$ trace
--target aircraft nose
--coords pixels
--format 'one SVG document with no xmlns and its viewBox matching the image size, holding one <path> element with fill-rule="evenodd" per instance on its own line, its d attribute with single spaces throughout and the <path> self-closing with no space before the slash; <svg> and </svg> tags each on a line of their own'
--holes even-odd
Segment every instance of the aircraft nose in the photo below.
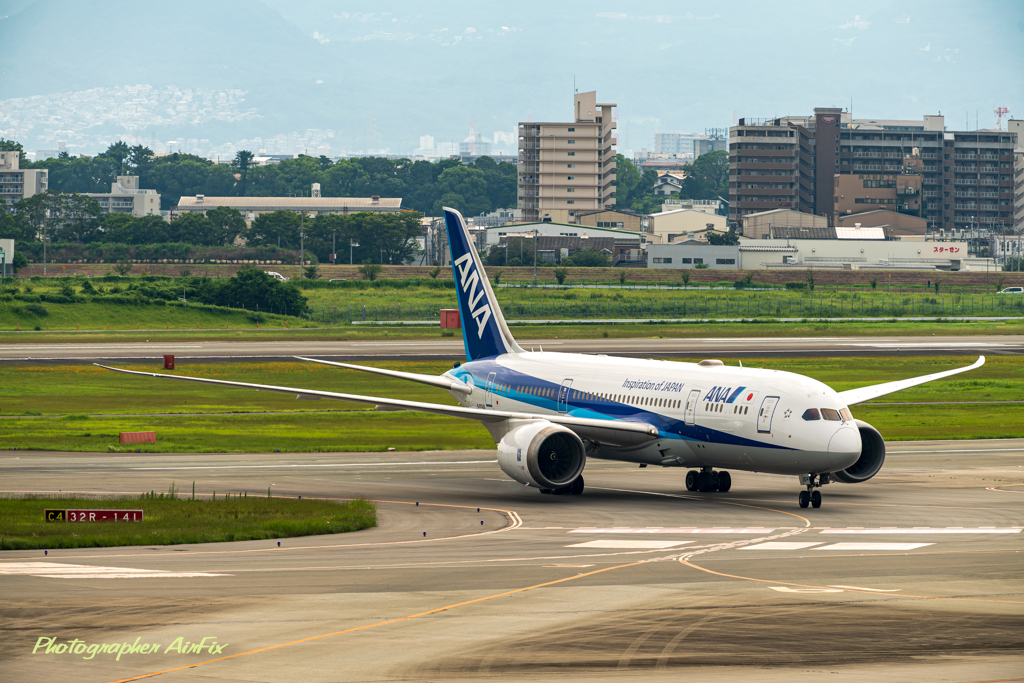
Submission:
<svg viewBox="0 0 1024 683">
<path fill-rule="evenodd" d="M 862 447 L 859 430 L 847 426 L 843 426 L 832 436 L 828 447 L 829 453 L 840 454 L 848 454 L 855 453 L 859 455 Z"/>
</svg>

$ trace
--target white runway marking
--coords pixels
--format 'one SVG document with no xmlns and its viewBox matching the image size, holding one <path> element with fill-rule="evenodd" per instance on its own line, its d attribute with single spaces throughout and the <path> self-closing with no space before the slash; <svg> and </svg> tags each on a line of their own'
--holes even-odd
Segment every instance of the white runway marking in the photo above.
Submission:
<svg viewBox="0 0 1024 683">
<path fill-rule="evenodd" d="M 23 562 L 19 563 L 0 564 L 0 575 L 27 575 L 50 578 L 62 578 L 66 579 L 79 578 L 93 579 L 98 578 L 106 579 L 123 578 L 169 578 L 231 576 L 228 574 L 193 572 L 177 572 L 117 567 L 110 567 L 41 562 Z"/>
<path fill-rule="evenodd" d="M 614 527 L 610 528 L 583 528 L 573 529 L 568 533 L 612 533 L 635 534 L 768 534 L 774 532 L 775 528 L 667 528 L 657 527 L 643 528 Z"/>
<path fill-rule="evenodd" d="M 400 466 L 423 465 L 446 465 L 496 463 L 498 460 L 484 460 L 482 461 L 427 461 L 392 463 L 388 462 L 311 464 L 248 465 L 214 466 L 152 467 L 135 467 L 129 469 L 136 470 L 205 470 L 228 469 L 297 468 L 342 467 L 373 466 Z"/>
<path fill-rule="evenodd" d="M 798 550 L 818 545 L 821 543 L 809 542 L 766 542 L 740 548 L 742 550 L 751 550 L 755 549 L 762 550 Z"/>
<path fill-rule="evenodd" d="M 841 589 L 833 588 L 793 588 L 782 586 L 770 586 L 769 588 L 776 591 L 790 593 L 838 593 L 845 592 Z"/>
<path fill-rule="evenodd" d="M 1021 533 L 1022 528 L 994 528 L 914 528 L 892 529 L 887 528 L 875 529 L 824 529 L 819 532 L 822 534 L 868 534 L 872 535 L 879 534 L 1014 534 Z"/>
<path fill-rule="evenodd" d="M 598 540 L 566 546 L 572 548 L 604 548 L 627 549 L 666 549 L 690 543 L 692 541 L 652 541 L 630 540 L 612 540 Z"/>
<path fill-rule="evenodd" d="M 815 550 L 911 550 L 927 546 L 933 545 L 933 543 L 868 543 L 848 542 L 846 543 L 837 543 L 815 548 Z"/>
<path fill-rule="evenodd" d="M 832 587 L 837 588 L 854 590 L 863 591 L 878 592 L 882 593 L 893 592 L 899 592 L 903 589 L 885 589 L 869 588 L 853 586 L 843 585 L 832 585 Z"/>
</svg>

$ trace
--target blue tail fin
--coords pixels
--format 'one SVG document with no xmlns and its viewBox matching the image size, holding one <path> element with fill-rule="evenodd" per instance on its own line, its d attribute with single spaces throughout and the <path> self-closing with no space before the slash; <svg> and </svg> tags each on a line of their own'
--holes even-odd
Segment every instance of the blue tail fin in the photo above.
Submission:
<svg viewBox="0 0 1024 683">
<path fill-rule="evenodd" d="M 522 351 L 513 338 L 506 324 L 479 257 L 474 247 L 462 216 L 458 211 L 445 207 L 444 211 L 464 337 L 467 359 L 473 360 Z"/>
</svg>

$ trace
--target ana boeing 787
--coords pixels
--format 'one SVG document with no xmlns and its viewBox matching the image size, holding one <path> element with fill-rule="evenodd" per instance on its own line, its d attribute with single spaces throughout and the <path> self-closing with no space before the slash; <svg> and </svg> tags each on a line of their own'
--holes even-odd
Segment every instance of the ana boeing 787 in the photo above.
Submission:
<svg viewBox="0 0 1024 683">
<path fill-rule="evenodd" d="M 862 483 L 878 473 L 885 459 L 885 441 L 876 429 L 852 416 L 849 406 L 924 383 L 978 368 L 985 362 L 982 355 L 973 365 L 919 377 L 839 392 L 812 378 L 781 371 L 727 366 L 717 359 L 690 363 L 523 350 L 512 337 L 460 212 L 444 209 L 467 360 L 439 376 L 426 375 L 305 358 L 301 360 L 369 372 L 443 388 L 457 400 L 458 406 L 108 368 L 128 374 L 292 394 L 300 398 L 321 398 L 368 403 L 384 408 L 422 411 L 479 421 L 491 434 L 496 444 L 500 469 L 517 482 L 553 494 L 581 494 L 584 488 L 583 473 L 588 457 L 647 465 L 689 468 L 684 481 L 688 491 L 729 491 L 732 483 L 728 469 L 799 476 L 799 507 L 821 507 L 820 487 L 831 482 Z"/>
</svg>

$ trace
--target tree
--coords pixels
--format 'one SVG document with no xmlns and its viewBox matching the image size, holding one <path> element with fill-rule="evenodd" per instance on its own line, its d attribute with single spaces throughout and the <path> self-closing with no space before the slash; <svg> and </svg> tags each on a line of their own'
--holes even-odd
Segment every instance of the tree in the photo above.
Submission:
<svg viewBox="0 0 1024 683">
<path fill-rule="evenodd" d="M 720 150 L 703 154 L 695 160 L 688 170 L 681 194 L 685 194 L 690 199 L 714 199 L 719 196 L 727 196 L 728 190 L 728 152 Z"/>
<path fill-rule="evenodd" d="M 568 268 L 564 267 L 560 267 L 553 269 L 553 274 L 554 274 L 559 285 L 562 285 L 567 277 L 569 272 Z"/>
<path fill-rule="evenodd" d="M 589 249 L 584 249 L 576 252 L 568 258 L 561 261 L 561 265 L 576 267 L 606 267 L 610 265 L 608 256 L 600 251 Z"/>
<path fill-rule="evenodd" d="M 244 232 L 248 244 L 254 246 L 279 246 L 286 249 L 298 249 L 300 245 L 300 217 L 292 211 L 277 211 L 259 214 L 252 222 L 251 226 Z"/>
<path fill-rule="evenodd" d="M 133 265 L 125 259 L 122 259 L 114 265 L 113 269 L 118 275 L 123 276 L 127 276 L 133 270 Z"/>
<path fill-rule="evenodd" d="M 492 206 L 491 202 L 487 195 L 487 185 L 484 172 L 477 168 L 462 165 L 449 168 L 440 174 L 437 183 L 437 192 L 441 197 L 434 203 L 433 210 L 434 215 L 441 215 L 443 206 L 450 206 L 467 215 L 478 215 L 490 211 Z"/>
<path fill-rule="evenodd" d="M 15 274 L 20 270 L 28 266 L 28 261 L 25 255 L 19 251 L 16 250 L 10 264 Z"/>
<path fill-rule="evenodd" d="M 48 190 L 47 192 L 22 199 L 16 205 L 18 219 L 31 227 L 34 240 L 36 234 L 46 237 L 47 241 L 89 242 L 98 234 L 101 209 L 96 199 L 79 194 Z"/>
<path fill-rule="evenodd" d="M 805 272 L 805 276 L 804 278 L 806 283 L 809 291 L 813 291 L 815 282 L 815 276 L 812 268 L 807 268 Z"/>
<path fill-rule="evenodd" d="M 253 153 L 247 150 L 239 150 L 231 164 L 231 166 L 237 170 L 240 176 L 241 187 L 240 194 L 245 196 L 247 187 L 248 173 L 254 157 Z"/>
<path fill-rule="evenodd" d="M 365 280 L 372 281 L 376 280 L 383 267 L 379 264 L 373 263 L 370 259 L 366 259 L 359 268 L 358 271 Z"/>
<path fill-rule="evenodd" d="M 302 315 L 308 313 L 308 301 L 293 282 L 280 282 L 262 270 L 247 265 L 237 271 L 235 277 L 219 280 L 201 279 L 196 296 L 200 302 L 221 306 L 242 307 L 251 310 L 284 313 L 291 315 Z"/>
<path fill-rule="evenodd" d="M 305 279 L 313 280 L 320 279 L 321 275 L 319 269 L 319 263 L 314 262 L 309 265 L 304 267 L 304 275 Z"/>
<path fill-rule="evenodd" d="M 170 241 L 205 246 L 218 246 L 224 243 L 220 229 L 204 214 L 196 212 L 187 212 L 182 214 L 170 223 L 169 237 Z"/>
<path fill-rule="evenodd" d="M 624 285 L 628 277 L 628 272 L 625 270 L 620 270 L 618 274 L 620 285 Z"/>
<path fill-rule="evenodd" d="M 222 206 L 206 212 L 206 216 L 220 232 L 216 243 L 231 246 L 238 238 L 244 234 L 247 228 L 245 221 L 238 210 Z"/>
<path fill-rule="evenodd" d="M 706 234 L 709 245 L 718 246 L 733 246 L 738 245 L 740 241 L 738 236 L 731 228 L 728 232 L 720 233 L 709 231 Z"/>
<path fill-rule="evenodd" d="M 682 269 L 681 272 L 681 279 L 684 287 L 688 286 L 691 279 L 691 273 L 690 269 Z"/>
<path fill-rule="evenodd" d="M 111 144 L 107 149 L 98 156 L 103 157 L 107 157 L 116 162 L 118 173 L 123 173 L 125 160 L 128 158 L 130 151 L 128 144 L 121 139 L 115 143 Z"/>
</svg>

